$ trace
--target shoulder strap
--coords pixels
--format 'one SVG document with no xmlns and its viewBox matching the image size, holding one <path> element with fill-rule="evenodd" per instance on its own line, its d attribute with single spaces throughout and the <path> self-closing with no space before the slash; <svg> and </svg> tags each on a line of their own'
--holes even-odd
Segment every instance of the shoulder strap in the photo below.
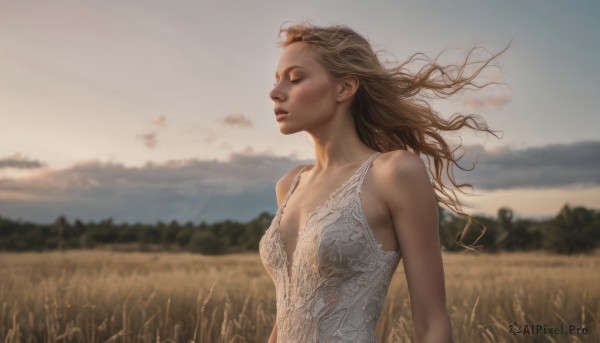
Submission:
<svg viewBox="0 0 600 343">
<path fill-rule="evenodd" d="M 359 174 L 358 187 L 359 193 L 362 188 L 362 184 L 370 165 L 371 165 L 373 160 L 382 153 L 380 152 L 376 152 L 364 163 L 359 172 Z"/>
<path fill-rule="evenodd" d="M 310 166 L 310 164 L 308 164 L 301 168 L 300 170 L 296 175 L 282 203 L 280 207 L 282 207 L 286 205 L 288 199 L 291 195 L 297 184 L 300 176 L 306 167 Z"/>
</svg>

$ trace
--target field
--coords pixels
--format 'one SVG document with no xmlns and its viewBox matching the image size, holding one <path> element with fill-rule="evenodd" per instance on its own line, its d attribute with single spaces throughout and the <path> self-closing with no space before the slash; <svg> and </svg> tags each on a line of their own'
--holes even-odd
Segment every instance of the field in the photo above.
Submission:
<svg viewBox="0 0 600 343">
<path fill-rule="evenodd" d="M 132 253 L 101 251 L 78 251 L 73 252 L 23 253 L 0 253 L 0 341 L 12 342 L 266 342 L 273 325 L 276 311 L 274 287 L 257 254 L 241 254 L 216 257 L 177 253 Z M 600 254 L 567 257 L 537 253 L 516 253 L 495 255 L 444 254 L 448 309 L 452 320 L 454 342 L 600 342 Z M 410 342 L 412 329 L 410 307 L 403 269 L 401 264 L 393 280 L 378 326 L 379 342 Z M 514 335 L 509 332 L 509 323 L 521 325 L 522 332 Z"/>
</svg>

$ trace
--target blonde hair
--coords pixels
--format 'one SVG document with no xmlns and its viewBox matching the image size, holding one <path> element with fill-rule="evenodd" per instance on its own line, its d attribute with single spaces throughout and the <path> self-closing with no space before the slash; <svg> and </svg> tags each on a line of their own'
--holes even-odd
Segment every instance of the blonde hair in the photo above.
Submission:
<svg viewBox="0 0 600 343">
<path fill-rule="evenodd" d="M 462 144 L 453 150 L 441 135 L 440 131 L 456 131 L 466 126 L 476 131 L 485 131 L 499 138 L 487 125 L 484 119 L 476 114 L 463 115 L 455 112 L 448 120 L 440 116 L 425 99 L 434 98 L 446 98 L 469 86 L 479 89 L 498 82 L 493 82 L 477 85 L 472 82 L 492 60 L 507 50 L 510 44 L 503 50 L 482 61 L 469 62 L 470 57 L 478 49 L 477 45 L 470 50 L 462 65 L 438 65 L 437 61 L 441 53 L 432 61 L 421 53 L 416 53 L 403 63 L 389 68 L 382 64 L 368 41 L 349 27 L 342 25 L 323 27 L 305 23 L 280 28 L 279 35 L 286 34 L 280 45 L 284 47 L 297 42 L 308 43 L 320 64 L 335 78 L 353 75 L 357 76 L 360 84 L 350 109 L 358 135 L 363 143 L 375 150 L 382 152 L 411 149 L 417 156 L 425 155 L 430 166 L 433 158 L 434 171 L 428 168 L 436 194 L 437 202 L 445 205 L 456 213 L 465 217 L 467 222 L 462 232 L 457 238 L 456 243 L 466 248 L 481 248 L 474 245 L 483 235 L 485 228 L 472 245 L 464 245 L 464 240 L 467 229 L 473 221 L 471 215 L 464 212 L 454 190 L 443 183 L 442 176 L 444 170 L 454 188 L 465 194 L 461 187 L 472 187 L 470 183 L 457 184 L 453 178 L 452 164 L 464 170 L 473 170 L 461 167 L 457 162 L 462 156 L 455 158 L 454 153 Z M 415 73 L 411 73 L 407 67 L 418 59 L 427 62 Z M 478 64 L 474 71 L 467 73 L 467 67 Z"/>
</svg>

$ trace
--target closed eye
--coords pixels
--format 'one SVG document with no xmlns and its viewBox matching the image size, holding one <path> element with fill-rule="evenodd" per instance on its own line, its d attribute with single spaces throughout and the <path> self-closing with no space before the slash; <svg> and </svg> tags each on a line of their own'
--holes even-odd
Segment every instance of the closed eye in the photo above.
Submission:
<svg viewBox="0 0 600 343">
<path fill-rule="evenodd" d="M 292 80 L 291 78 L 289 81 L 290 83 L 295 84 L 299 83 L 302 79 L 303 78 L 299 78 Z M 277 82 L 272 85 L 275 87 L 277 86 Z"/>
</svg>

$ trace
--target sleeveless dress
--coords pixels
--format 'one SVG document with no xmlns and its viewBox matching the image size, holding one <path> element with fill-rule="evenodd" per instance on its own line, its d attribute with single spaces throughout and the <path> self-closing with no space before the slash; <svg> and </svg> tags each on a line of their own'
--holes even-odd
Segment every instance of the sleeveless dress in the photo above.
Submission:
<svg viewBox="0 0 600 343">
<path fill-rule="evenodd" d="M 359 196 L 364 178 L 371 163 L 381 152 L 377 152 L 367 159 L 355 173 L 330 195 L 329 199 L 307 216 L 304 227 L 299 229 L 296 248 L 292 255 L 291 277 L 288 273 L 287 255 L 278 231 L 283 210 L 299 179 L 300 175 L 308 165 L 299 171 L 275 216 L 259 243 L 259 252 L 263 265 L 273 281 L 276 289 L 277 317 L 277 343 L 329 342 L 333 343 L 352 342 L 378 343 L 375 330 L 390 283 L 401 257 L 401 251 L 385 251 L 375 239 L 362 208 Z"/>
</svg>

